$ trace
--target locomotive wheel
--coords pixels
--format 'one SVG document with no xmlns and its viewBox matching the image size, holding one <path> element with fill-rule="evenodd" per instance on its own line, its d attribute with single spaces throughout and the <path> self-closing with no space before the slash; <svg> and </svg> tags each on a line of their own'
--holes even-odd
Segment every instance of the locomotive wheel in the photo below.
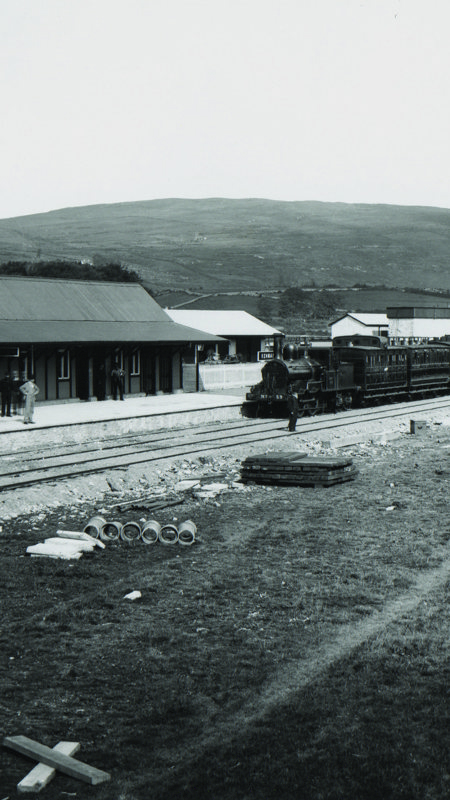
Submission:
<svg viewBox="0 0 450 800">
<path fill-rule="evenodd" d="M 319 400 L 316 396 L 316 398 L 312 398 L 305 401 L 305 410 L 308 415 L 309 416 L 313 416 L 317 414 L 319 410 Z"/>
<path fill-rule="evenodd" d="M 342 406 L 344 410 L 349 410 L 352 406 L 352 397 L 351 393 L 345 393 L 342 398 Z"/>
</svg>

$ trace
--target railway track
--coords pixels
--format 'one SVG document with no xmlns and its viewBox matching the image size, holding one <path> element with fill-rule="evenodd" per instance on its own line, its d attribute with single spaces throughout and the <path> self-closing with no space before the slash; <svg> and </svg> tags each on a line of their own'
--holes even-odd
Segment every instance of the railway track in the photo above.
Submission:
<svg viewBox="0 0 450 800">
<path fill-rule="evenodd" d="M 188 429 L 174 429 L 112 437 L 70 445 L 56 444 L 19 451 L 3 453 L 0 468 L 0 491 L 48 481 L 55 481 L 81 475 L 186 456 L 191 456 L 242 445 L 260 443 L 263 448 L 294 436 L 308 436 L 314 438 L 328 431 L 344 430 L 370 423 L 433 413 L 450 410 L 450 397 L 446 397 L 359 410 L 352 410 L 334 415 L 324 415 L 319 417 L 301 418 L 297 424 L 296 434 L 288 433 L 285 419 L 243 419 L 233 422 L 210 424 Z"/>
</svg>

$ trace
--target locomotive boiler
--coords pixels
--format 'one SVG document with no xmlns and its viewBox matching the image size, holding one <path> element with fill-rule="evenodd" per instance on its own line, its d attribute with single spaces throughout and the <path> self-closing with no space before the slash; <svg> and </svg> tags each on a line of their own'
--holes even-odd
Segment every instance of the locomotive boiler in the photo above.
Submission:
<svg viewBox="0 0 450 800">
<path fill-rule="evenodd" d="M 300 347 L 290 344 L 284 346 L 281 358 L 274 358 L 263 365 L 261 372 L 262 380 L 247 393 L 242 413 L 257 416 L 285 416 L 287 412 L 287 396 L 291 390 L 298 398 L 300 416 L 348 409 L 353 406 L 374 405 L 381 402 L 393 402 L 415 397 L 448 393 L 450 389 L 450 347 L 448 343 L 436 342 L 411 346 L 405 345 L 390 346 L 382 337 L 354 335 L 335 338 L 329 347 Z"/>
</svg>

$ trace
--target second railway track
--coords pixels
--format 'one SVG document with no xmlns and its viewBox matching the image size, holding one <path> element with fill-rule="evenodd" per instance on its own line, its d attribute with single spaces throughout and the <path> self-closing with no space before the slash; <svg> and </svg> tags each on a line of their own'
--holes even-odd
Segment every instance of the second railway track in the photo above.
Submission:
<svg viewBox="0 0 450 800">
<path fill-rule="evenodd" d="M 293 434 L 288 433 L 285 419 L 250 420 L 245 418 L 232 422 L 211 424 L 188 429 L 173 429 L 105 438 L 80 444 L 39 446 L 36 450 L 30 449 L 3 453 L 0 465 L 0 490 L 12 489 L 46 481 L 53 481 L 107 470 L 124 468 L 133 465 L 167 460 L 250 444 L 260 443 L 262 447 L 287 438 L 292 439 Z M 296 436 L 303 436 L 341 429 L 408 416 L 450 410 L 450 397 L 433 399 L 388 406 L 301 419 L 297 425 Z"/>
</svg>

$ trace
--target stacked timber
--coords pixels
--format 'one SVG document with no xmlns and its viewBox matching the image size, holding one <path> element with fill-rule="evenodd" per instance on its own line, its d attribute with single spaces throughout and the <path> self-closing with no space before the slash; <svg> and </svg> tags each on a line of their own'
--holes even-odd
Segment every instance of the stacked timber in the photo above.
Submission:
<svg viewBox="0 0 450 800">
<path fill-rule="evenodd" d="M 249 456 L 241 464 L 241 479 L 245 482 L 252 482 L 261 484 L 294 486 L 329 486 L 353 480 L 357 474 L 351 458 L 318 456 L 312 457 L 299 453 L 273 453 L 269 454 Z"/>
</svg>

